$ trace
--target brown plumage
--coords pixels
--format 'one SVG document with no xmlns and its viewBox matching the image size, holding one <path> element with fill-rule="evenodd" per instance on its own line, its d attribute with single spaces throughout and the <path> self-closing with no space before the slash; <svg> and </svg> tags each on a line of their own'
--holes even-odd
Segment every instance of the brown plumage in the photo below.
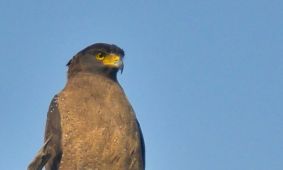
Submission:
<svg viewBox="0 0 283 170">
<path fill-rule="evenodd" d="M 122 62 L 124 55 L 123 50 L 114 45 L 99 43 L 88 47 L 77 54 L 68 64 L 69 68 L 68 73 L 68 81 L 65 87 L 59 94 L 55 96 L 51 103 L 48 114 L 45 136 L 45 144 L 29 166 L 28 170 L 36 170 L 40 169 L 45 165 L 46 170 L 145 170 L 145 154 L 143 138 L 140 127 L 133 110 L 122 88 L 119 84 L 116 77 L 117 71 L 123 68 Z"/>
</svg>

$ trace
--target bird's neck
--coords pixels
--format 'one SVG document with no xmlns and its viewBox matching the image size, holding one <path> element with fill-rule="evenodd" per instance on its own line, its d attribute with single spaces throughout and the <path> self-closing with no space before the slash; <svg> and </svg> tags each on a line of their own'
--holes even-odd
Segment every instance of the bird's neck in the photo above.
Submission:
<svg viewBox="0 0 283 170">
<path fill-rule="evenodd" d="M 117 82 L 116 74 L 112 77 L 107 74 L 103 74 L 99 73 L 99 74 L 85 72 L 81 72 L 69 77 L 68 76 L 68 81 L 66 86 L 71 86 L 75 88 L 80 88 L 91 89 L 97 87 L 102 88 L 105 86 L 109 86 L 116 85 L 120 86 L 118 80 Z"/>
<path fill-rule="evenodd" d="M 117 69 L 105 68 L 100 68 L 102 69 L 88 70 L 77 69 L 73 70 L 68 70 L 68 80 L 73 78 L 74 77 L 82 75 L 86 75 L 90 76 L 101 77 L 112 80 L 113 81 L 117 82 L 117 71 L 118 71 Z"/>
</svg>

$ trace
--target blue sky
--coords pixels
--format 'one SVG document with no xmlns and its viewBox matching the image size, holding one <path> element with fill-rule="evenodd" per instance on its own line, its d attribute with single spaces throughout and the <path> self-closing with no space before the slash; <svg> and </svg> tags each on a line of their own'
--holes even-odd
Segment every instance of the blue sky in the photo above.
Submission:
<svg viewBox="0 0 283 170">
<path fill-rule="evenodd" d="M 79 1 L 1 0 L 0 5 L 0 58 L 0 101 L 1 105 L 0 144 L 0 170 L 24 170 L 42 144 L 46 115 L 51 98 L 64 87 L 66 80 L 66 63 L 76 52 L 95 42 L 115 43 L 126 51 L 126 57 L 124 73 L 118 77 L 137 114 L 144 133 L 147 153 L 147 170 L 283 170 L 283 164 L 283 56 L 283 0 L 216 0 L 212 1 L 180 0 L 145 0 L 103 1 L 89 0 Z"/>
</svg>

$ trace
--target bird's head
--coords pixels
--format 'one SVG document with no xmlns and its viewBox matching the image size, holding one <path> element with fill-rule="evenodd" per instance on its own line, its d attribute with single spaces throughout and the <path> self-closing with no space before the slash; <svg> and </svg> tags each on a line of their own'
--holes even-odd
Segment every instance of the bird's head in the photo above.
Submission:
<svg viewBox="0 0 283 170">
<path fill-rule="evenodd" d="M 96 74 L 100 74 L 106 76 L 110 78 L 116 79 L 117 72 L 120 70 L 123 71 L 123 67 L 124 67 L 123 63 L 124 53 L 123 49 L 122 49 L 117 46 L 112 44 L 101 43 L 97 43 L 87 47 L 78 53 L 68 62 L 67 66 L 69 67 L 68 74 L 68 78 L 69 78 L 77 73 L 83 72 Z"/>
</svg>

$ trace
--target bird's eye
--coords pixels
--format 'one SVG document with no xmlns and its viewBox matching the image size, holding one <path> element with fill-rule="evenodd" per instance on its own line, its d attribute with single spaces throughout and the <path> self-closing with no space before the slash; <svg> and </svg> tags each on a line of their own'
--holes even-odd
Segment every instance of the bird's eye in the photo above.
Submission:
<svg viewBox="0 0 283 170">
<path fill-rule="evenodd" d="M 104 59 L 104 55 L 102 53 L 98 53 L 96 56 L 96 59 L 100 61 Z"/>
</svg>

